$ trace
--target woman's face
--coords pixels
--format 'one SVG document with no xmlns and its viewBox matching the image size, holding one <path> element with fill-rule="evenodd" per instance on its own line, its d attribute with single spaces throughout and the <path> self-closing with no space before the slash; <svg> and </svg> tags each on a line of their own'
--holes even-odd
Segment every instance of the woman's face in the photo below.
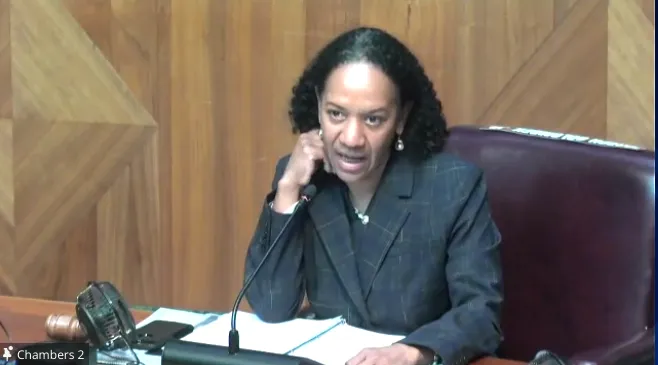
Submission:
<svg viewBox="0 0 658 365">
<path fill-rule="evenodd" d="M 328 77 L 319 107 L 320 123 L 327 152 L 327 157 L 335 174 L 346 183 L 354 182 L 377 178 L 388 160 L 393 140 L 402 132 L 408 109 L 402 111 L 399 105 L 397 89 L 394 83 L 377 67 L 367 63 L 351 63 L 337 67 Z"/>
</svg>

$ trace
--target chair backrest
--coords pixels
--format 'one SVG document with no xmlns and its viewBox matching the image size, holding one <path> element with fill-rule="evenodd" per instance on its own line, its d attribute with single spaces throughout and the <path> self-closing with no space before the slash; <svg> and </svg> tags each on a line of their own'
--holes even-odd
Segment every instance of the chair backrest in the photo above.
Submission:
<svg viewBox="0 0 658 365">
<path fill-rule="evenodd" d="M 504 282 L 503 339 L 500 355 L 527 361 L 539 350 L 547 349 L 566 357 L 578 352 L 623 341 L 653 325 L 655 204 L 655 152 L 630 148 L 603 146 L 601 140 L 576 141 L 588 138 L 526 129 L 457 126 L 451 128 L 446 150 L 481 167 L 485 172 L 493 216 L 502 234 L 502 253 Z"/>
</svg>

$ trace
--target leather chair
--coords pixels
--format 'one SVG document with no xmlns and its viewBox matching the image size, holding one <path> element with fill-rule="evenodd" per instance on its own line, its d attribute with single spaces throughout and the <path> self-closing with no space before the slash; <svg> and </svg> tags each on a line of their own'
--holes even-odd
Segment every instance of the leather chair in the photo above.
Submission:
<svg viewBox="0 0 658 365">
<path fill-rule="evenodd" d="M 529 361 L 541 349 L 549 350 L 573 363 L 624 364 L 653 363 L 654 329 L 654 279 L 655 190 L 654 151 L 605 146 L 604 141 L 534 130 L 487 127 L 456 126 L 451 128 L 446 150 L 482 167 L 488 185 L 492 214 L 502 234 L 502 256 L 504 280 L 503 341 L 500 350 L 500 357 Z"/>
</svg>

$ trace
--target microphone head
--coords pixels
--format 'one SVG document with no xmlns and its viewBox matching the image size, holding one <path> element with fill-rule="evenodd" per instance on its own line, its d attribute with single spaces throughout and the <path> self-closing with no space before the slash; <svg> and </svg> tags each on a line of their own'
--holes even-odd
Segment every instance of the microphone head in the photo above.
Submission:
<svg viewBox="0 0 658 365">
<path fill-rule="evenodd" d="M 304 188 L 301 195 L 306 201 L 310 201 L 316 194 L 317 193 L 317 189 L 315 185 L 313 184 L 309 184 L 304 187 Z"/>
</svg>

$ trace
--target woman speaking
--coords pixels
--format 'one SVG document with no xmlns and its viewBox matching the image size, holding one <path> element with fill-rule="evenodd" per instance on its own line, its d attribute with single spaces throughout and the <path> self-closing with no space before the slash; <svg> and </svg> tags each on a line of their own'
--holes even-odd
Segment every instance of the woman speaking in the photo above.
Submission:
<svg viewBox="0 0 658 365">
<path fill-rule="evenodd" d="M 288 321 L 296 316 L 305 296 L 318 319 L 344 316 L 349 324 L 370 330 L 406 336 L 399 342 L 387 347 L 363 350 L 347 363 L 351 365 L 388 364 L 430 364 L 437 359 L 447 365 L 463 365 L 477 357 L 494 354 L 501 340 L 500 317 L 502 298 L 502 279 L 499 249 L 501 237 L 490 214 L 483 172 L 477 167 L 441 150 L 448 131 L 441 104 L 418 59 L 402 43 L 382 30 L 363 27 L 341 34 L 318 53 L 300 77 L 292 92 L 289 115 L 298 140 L 291 153 L 281 158 L 277 164 L 270 193 L 265 197 L 260 218 L 246 257 L 245 278 L 251 274 L 299 201 L 305 186 L 313 184 L 318 192 L 305 208 L 297 213 L 245 295 L 255 313 L 266 322 Z"/>
</svg>

